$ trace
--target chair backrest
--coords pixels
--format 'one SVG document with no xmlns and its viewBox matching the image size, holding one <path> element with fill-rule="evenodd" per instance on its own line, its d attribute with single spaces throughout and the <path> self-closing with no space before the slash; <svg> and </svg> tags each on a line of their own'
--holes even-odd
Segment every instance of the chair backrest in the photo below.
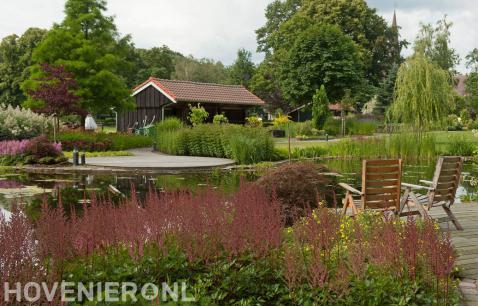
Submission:
<svg viewBox="0 0 478 306">
<path fill-rule="evenodd" d="M 395 209 L 398 211 L 400 207 L 401 180 L 402 170 L 402 163 L 401 159 L 395 159 L 393 160 L 364 160 L 362 167 L 362 194 L 363 208 L 382 209 Z"/>
<path fill-rule="evenodd" d="M 440 157 L 437 162 L 432 186 L 433 190 L 428 192 L 428 196 L 432 206 L 444 204 L 452 205 L 455 199 L 456 191 L 459 185 L 460 181 L 461 172 L 463 164 L 463 157 L 448 157 Z"/>
</svg>

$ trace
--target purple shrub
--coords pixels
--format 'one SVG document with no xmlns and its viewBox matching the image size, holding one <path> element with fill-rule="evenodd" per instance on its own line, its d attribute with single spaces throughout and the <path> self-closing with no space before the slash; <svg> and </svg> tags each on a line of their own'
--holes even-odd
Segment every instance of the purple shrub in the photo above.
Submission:
<svg viewBox="0 0 478 306">
<path fill-rule="evenodd" d="M 48 140 L 46 136 L 39 136 L 29 140 L 25 148 L 24 154 L 34 156 L 37 158 L 50 157 L 57 157 L 61 155 L 61 144 L 54 144 Z"/>
</svg>

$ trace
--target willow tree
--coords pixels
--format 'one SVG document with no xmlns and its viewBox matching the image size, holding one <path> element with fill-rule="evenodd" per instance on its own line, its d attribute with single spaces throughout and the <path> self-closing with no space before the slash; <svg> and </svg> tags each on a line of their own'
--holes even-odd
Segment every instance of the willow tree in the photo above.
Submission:
<svg viewBox="0 0 478 306">
<path fill-rule="evenodd" d="M 452 78 L 449 72 L 442 69 L 433 63 L 422 54 L 417 53 L 406 61 L 399 69 L 396 79 L 394 101 L 390 107 L 389 114 L 390 118 L 393 122 L 402 123 L 412 128 L 416 131 L 430 130 L 431 128 L 440 127 L 445 123 L 447 115 L 450 113 L 450 109 L 454 107 L 453 100 Z"/>
</svg>

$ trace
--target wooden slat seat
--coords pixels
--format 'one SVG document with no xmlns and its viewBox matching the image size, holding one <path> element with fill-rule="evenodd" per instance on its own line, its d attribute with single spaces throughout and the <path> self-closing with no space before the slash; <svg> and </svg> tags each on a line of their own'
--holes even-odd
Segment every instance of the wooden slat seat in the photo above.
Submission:
<svg viewBox="0 0 478 306">
<path fill-rule="evenodd" d="M 438 219 L 438 221 L 443 222 L 451 221 L 458 230 L 464 230 L 457 219 L 451 211 L 450 207 L 454 204 L 457 187 L 458 189 L 463 163 L 463 157 L 440 157 L 437 162 L 434 177 L 432 181 L 426 181 L 422 180 L 421 182 L 426 183 L 428 187 L 417 185 L 403 184 L 407 189 L 407 198 L 402 205 L 413 206 L 417 206 L 423 216 L 428 216 L 428 212 L 431 208 L 439 206 L 442 207 L 447 215 L 447 217 Z M 418 194 L 413 190 L 426 189 L 427 193 L 426 195 Z"/>
<path fill-rule="evenodd" d="M 349 207 L 354 215 L 361 211 L 368 209 L 373 209 L 385 211 L 392 211 L 400 215 L 402 206 L 401 199 L 401 187 L 402 163 L 399 158 L 394 160 L 364 160 L 362 166 L 362 189 L 360 191 L 344 183 L 338 184 L 347 191 L 346 195 L 343 201 L 344 206 L 343 213 L 346 214 Z M 353 197 L 361 197 L 358 199 Z"/>
</svg>

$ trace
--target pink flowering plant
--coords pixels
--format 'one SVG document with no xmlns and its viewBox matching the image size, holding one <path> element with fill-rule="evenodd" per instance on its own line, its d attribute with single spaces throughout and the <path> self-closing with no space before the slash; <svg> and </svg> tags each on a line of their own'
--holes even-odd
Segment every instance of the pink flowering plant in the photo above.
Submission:
<svg viewBox="0 0 478 306">
<path fill-rule="evenodd" d="M 61 143 L 50 142 L 44 135 L 27 140 L 16 140 L 0 141 L 0 165 L 9 165 L 35 163 L 44 163 L 46 164 L 64 161 Z"/>
<path fill-rule="evenodd" d="M 153 190 L 141 201 L 135 195 L 118 203 L 92 195 L 80 211 L 65 213 L 61 200 L 57 207 L 50 207 L 45 203 L 39 218 L 33 224 L 21 210 L 14 209 L 11 223 L 0 220 L 0 282 L 30 279 L 52 282 L 64 279 L 71 282 L 134 281 L 140 286 L 147 282 L 185 281 L 200 305 L 452 305 L 459 304 L 456 282 L 453 277 L 456 256 L 448 235 L 440 232 L 433 220 L 400 220 L 380 214 L 364 214 L 354 219 L 342 216 L 321 205 L 314 211 L 306 211 L 305 216 L 295 221 L 293 227 L 286 227 L 282 205 L 256 185 L 243 182 L 236 194 L 226 195 L 212 188 L 193 193 L 187 191 L 159 192 Z M 23 233 L 22 239 L 15 239 L 14 233 Z"/>
</svg>

